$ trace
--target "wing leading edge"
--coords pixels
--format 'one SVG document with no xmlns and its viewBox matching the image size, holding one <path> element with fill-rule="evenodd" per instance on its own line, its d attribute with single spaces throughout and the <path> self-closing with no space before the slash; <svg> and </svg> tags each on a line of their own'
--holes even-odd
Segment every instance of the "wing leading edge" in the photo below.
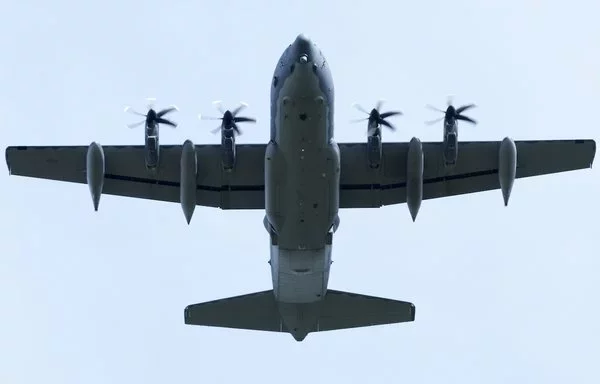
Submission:
<svg viewBox="0 0 600 384">
<path fill-rule="evenodd" d="M 196 197 L 197 205 L 227 209 L 264 209 L 264 157 L 266 145 L 262 144 L 237 145 L 236 166 L 233 171 L 224 171 L 221 165 L 221 145 L 195 145 L 198 162 Z M 374 169 L 368 166 L 367 143 L 341 143 L 340 208 L 372 208 L 406 202 L 407 161 L 409 143 L 383 143 L 381 167 Z M 145 151 L 143 146 L 103 146 L 105 157 L 105 179 L 102 193 L 106 194 L 178 203 L 180 199 L 180 177 L 181 145 L 162 145 L 160 155 L 160 166 L 155 173 L 146 169 L 144 159 Z M 499 141 L 476 141 L 458 143 L 458 163 L 452 168 L 445 168 L 441 142 L 422 142 L 424 158 L 423 200 L 499 189 Z M 6 160 L 11 175 L 86 184 L 86 154 L 89 146 L 14 146 L 6 148 Z M 521 178 L 590 168 L 595 157 L 596 143 L 592 140 L 549 140 L 545 141 L 515 141 L 517 152 L 516 178 Z"/>
</svg>

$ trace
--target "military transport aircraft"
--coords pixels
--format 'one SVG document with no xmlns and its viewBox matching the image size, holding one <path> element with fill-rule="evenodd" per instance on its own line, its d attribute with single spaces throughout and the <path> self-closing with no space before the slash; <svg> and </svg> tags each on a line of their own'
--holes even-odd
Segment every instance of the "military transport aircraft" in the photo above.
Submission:
<svg viewBox="0 0 600 384">
<path fill-rule="evenodd" d="M 591 167 L 595 154 L 595 141 L 589 140 L 515 141 L 508 138 L 501 141 L 458 142 L 459 161 L 452 167 L 444 166 L 447 141 L 422 143 L 417 137 L 408 142 L 381 143 L 380 129 L 372 131 L 366 143 L 335 143 L 334 138 L 334 87 L 329 66 L 321 52 L 313 42 L 301 33 L 283 53 L 277 64 L 271 84 L 270 140 L 267 144 L 235 145 L 235 137 L 227 127 L 228 136 L 218 145 L 195 145 L 188 139 L 181 145 L 162 145 L 160 163 L 156 173 L 149 172 L 144 161 L 146 150 L 144 146 L 102 146 L 95 142 L 88 146 L 18 146 L 6 148 L 9 171 L 15 175 L 86 184 L 86 174 L 98 175 L 89 179 L 91 190 L 107 194 L 180 203 L 185 211 L 197 205 L 225 209 L 265 209 L 264 226 L 270 237 L 270 263 L 273 289 L 189 306 L 184 310 L 184 320 L 187 324 L 290 333 L 298 341 L 304 340 L 307 333 L 412 321 L 415 319 L 415 307 L 412 303 L 328 289 L 333 236 L 340 223 L 339 208 L 378 208 L 386 205 L 408 203 L 414 218 L 422 200 L 500 189 L 508 196 L 515 179 Z"/>
</svg>

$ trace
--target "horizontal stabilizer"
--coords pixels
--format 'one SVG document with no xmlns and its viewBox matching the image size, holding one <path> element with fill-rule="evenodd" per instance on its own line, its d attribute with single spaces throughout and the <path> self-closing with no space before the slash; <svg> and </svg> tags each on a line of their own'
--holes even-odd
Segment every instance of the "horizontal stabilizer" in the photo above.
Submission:
<svg viewBox="0 0 600 384">
<path fill-rule="evenodd" d="M 272 289 L 260 292 L 202 303 L 188 306 L 185 310 L 185 324 L 253 330 L 290 333 L 300 342 L 308 333 L 379 325 L 415 321 L 415 307 L 412 303 L 333 290 L 328 290 L 323 300 L 315 303 L 301 304 L 278 303 L 275 299 Z"/>
</svg>

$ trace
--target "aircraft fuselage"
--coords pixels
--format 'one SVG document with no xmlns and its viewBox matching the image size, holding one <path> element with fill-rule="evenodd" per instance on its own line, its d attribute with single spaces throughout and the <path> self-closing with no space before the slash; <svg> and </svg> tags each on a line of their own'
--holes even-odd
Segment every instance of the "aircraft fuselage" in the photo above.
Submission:
<svg viewBox="0 0 600 384">
<path fill-rule="evenodd" d="M 270 224 L 271 246 L 270 260 L 274 293 L 277 301 L 281 303 L 311 303 L 322 299 L 327 290 L 331 260 L 332 236 L 338 224 L 340 161 L 339 147 L 333 139 L 334 89 L 330 70 L 319 49 L 305 35 L 300 35 L 283 53 L 276 68 L 271 87 L 271 137 L 265 153 L 265 193 L 266 221 Z"/>
</svg>

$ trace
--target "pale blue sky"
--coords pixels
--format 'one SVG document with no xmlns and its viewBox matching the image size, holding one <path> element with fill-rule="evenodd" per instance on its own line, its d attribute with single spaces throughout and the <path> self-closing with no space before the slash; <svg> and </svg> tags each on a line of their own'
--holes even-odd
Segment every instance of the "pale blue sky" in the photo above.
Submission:
<svg viewBox="0 0 600 384">
<path fill-rule="evenodd" d="M 179 205 L 103 195 L 98 213 L 94 213 L 87 186 L 0 175 L 2 233 L 0 279 L 0 382 L 8 384 L 205 383 L 259 382 L 264 383 L 598 383 L 600 343 L 598 220 L 600 212 L 600 172 L 596 169 L 516 181 L 508 208 L 504 208 L 500 191 L 424 202 L 414 224 L 405 205 L 372 210 L 343 211 L 334 243 L 334 261 L 330 284 L 331 288 L 415 302 L 417 313 L 415 323 L 312 334 L 299 344 L 290 335 L 185 326 L 182 311 L 188 304 L 270 288 L 268 237 L 262 225 L 263 211 L 229 212 L 197 207 L 191 226 L 187 225 Z M 142 143 L 143 131 L 124 127 L 136 119 L 121 112 L 126 103 L 144 108 L 144 97 L 155 96 L 161 106 L 176 103 L 182 110 L 172 118 L 181 124 L 179 130 L 162 129 L 162 143 L 218 142 L 211 122 L 197 121 L 197 113 L 214 113 L 211 101 L 221 99 L 232 105 L 243 99 L 260 124 L 246 127 L 240 142 L 265 142 L 268 138 L 269 85 L 278 57 L 301 31 L 315 40 L 330 63 L 336 88 L 336 139 L 340 142 L 365 140 L 364 126 L 347 123 L 361 115 L 349 106 L 356 101 L 370 108 L 379 97 L 403 111 L 396 135 L 384 131 L 384 140 L 401 141 L 417 136 L 426 141 L 441 139 L 441 125 L 427 127 L 422 122 L 439 116 L 423 108 L 428 102 L 443 107 L 448 94 L 455 95 L 455 103 L 476 102 L 480 107 L 469 114 L 480 121 L 479 126 L 461 125 L 460 140 L 587 138 L 599 140 L 598 111 L 600 103 L 600 3 L 592 1 L 460 1 L 448 2 L 345 1 L 76 1 L 6 0 L 2 10 L 0 76 L 3 148 L 9 145 L 111 144 Z"/>
</svg>

